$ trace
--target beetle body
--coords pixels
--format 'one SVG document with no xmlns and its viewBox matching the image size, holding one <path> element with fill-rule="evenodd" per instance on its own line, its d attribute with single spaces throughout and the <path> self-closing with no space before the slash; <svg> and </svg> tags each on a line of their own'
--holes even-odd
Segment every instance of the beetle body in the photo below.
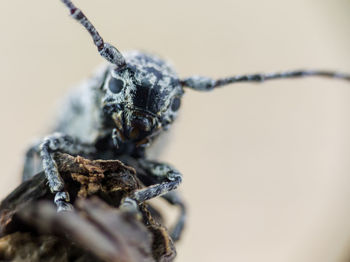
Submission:
<svg viewBox="0 0 350 262">
<path fill-rule="evenodd" d="M 145 174 L 139 174 L 139 178 L 148 187 L 135 192 L 131 198 L 124 199 L 122 207 L 137 210 L 137 203 L 162 195 L 170 204 L 177 205 L 181 208 L 181 215 L 172 232 L 173 239 L 177 240 L 180 236 L 185 220 L 185 207 L 177 193 L 173 192 L 168 193 L 177 187 L 182 179 L 180 173 L 171 166 L 146 159 L 145 150 L 162 131 L 168 129 L 176 117 L 184 90 L 174 70 L 168 63 L 153 55 L 134 51 L 123 54 L 126 63 L 121 67 L 108 64 L 101 66 L 91 78 L 85 81 L 68 95 L 59 108 L 59 114 L 55 122 L 52 134 L 37 142 L 28 150 L 23 171 L 23 180 L 27 180 L 41 169 L 35 165 L 34 156 L 40 153 L 43 168 L 47 177 L 51 191 L 56 194 L 55 201 L 59 211 L 72 209 L 69 200 L 69 195 L 64 188 L 64 183 L 58 172 L 53 156 L 55 152 L 59 151 L 95 159 L 121 159 L 128 164 L 131 158 L 133 164 L 141 167 Z"/>
<path fill-rule="evenodd" d="M 57 169 L 54 158 L 54 153 L 59 151 L 75 155 L 82 155 L 91 158 L 120 159 L 125 155 L 134 158 L 137 165 L 141 166 L 145 173 L 140 179 L 146 187 L 135 191 L 131 196 L 123 199 L 121 208 L 132 208 L 136 213 L 138 204 L 155 197 L 161 196 L 169 203 L 180 207 L 181 213 L 171 234 L 174 240 L 178 239 L 184 226 L 186 212 L 184 204 L 175 190 L 182 181 L 182 175 L 176 169 L 166 164 L 147 159 L 145 149 L 152 141 L 171 125 L 175 118 L 180 107 L 185 88 L 189 88 L 199 91 L 210 91 L 219 87 L 239 82 L 262 82 L 266 80 L 294 78 L 317 76 L 350 80 L 350 75 L 331 71 L 317 70 L 300 70 L 263 74 L 251 74 L 236 76 L 232 76 L 215 80 L 208 77 L 194 76 L 182 79 L 178 77 L 174 70 L 169 64 L 158 57 L 140 52 L 129 52 L 122 54 L 118 49 L 104 41 L 87 17 L 69 0 L 61 0 L 69 10 L 72 17 L 85 27 L 91 36 L 98 51 L 109 63 L 101 68 L 96 75 L 83 84 L 66 99 L 65 103 L 60 109 L 60 115 L 56 122 L 53 133 L 33 145 L 27 152 L 23 173 L 23 180 L 28 179 L 35 174 L 36 169 L 33 163 L 36 155 L 40 155 L 43 167 L 50 189 L 55 195 L 55 202 L 59 211 L 72 209 L 68 193 Z"/>
</svg>

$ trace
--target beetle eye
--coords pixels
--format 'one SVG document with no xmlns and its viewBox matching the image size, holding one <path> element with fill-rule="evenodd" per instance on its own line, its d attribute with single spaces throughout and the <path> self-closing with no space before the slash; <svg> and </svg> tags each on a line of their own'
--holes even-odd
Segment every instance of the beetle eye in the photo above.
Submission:
<svg viewBox="0 0 350 262">
<path fill-rule="evenodd" d="M 180 108 L 181 102 L 179 97 L 175 97 L 172 102 L 171 107 L 172 111 L 176 111 Z"/>
<path fill-rule="evenodd" d="M 114 78 L 111 78 L 109 82 L 109 88 L 112 93 L 116 94 L 120 92 L 123 88 L 124 86 L 124 82 L 122 80 Z"/>
</svg>

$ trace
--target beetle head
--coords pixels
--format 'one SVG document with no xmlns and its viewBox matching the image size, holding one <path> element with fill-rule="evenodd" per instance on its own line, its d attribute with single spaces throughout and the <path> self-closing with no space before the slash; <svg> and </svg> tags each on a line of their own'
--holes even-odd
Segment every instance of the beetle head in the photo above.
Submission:
<svg viewBox="0 0 350 262">
<path fill-rule="evenodd" d="M 138 52 L 125 53 L 126 65 L 122 68 L 115 68 L 110 70 L 103 87 L 104 93 L 103 106 L 106 113 L 111 116 L 121 139 L 128 140 L 141 143 L 146 142 L 149 137 L 153 136 L 172 123 L 180 106 L 183 93 L 183 89 L 177 76 L 173 69 L 164 61 L 154 56 Z"/>
</svg>

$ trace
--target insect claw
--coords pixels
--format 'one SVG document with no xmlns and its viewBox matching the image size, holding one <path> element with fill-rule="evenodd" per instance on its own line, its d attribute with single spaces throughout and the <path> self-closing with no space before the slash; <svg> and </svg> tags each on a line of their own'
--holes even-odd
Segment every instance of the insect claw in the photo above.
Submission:
<svg viewBox="0 0 350 262">
<path fill-rule="evenodd" d="M 69 203 L 62 202 L 58 207 L 57 210 L 58 214 L 60 212 L 69 211 L 73 211 L 74 209 L 74 207 Z"/>
<path fill-rule="evenodd" d="M 120 207 L 120 209 L 124 212 L 128 213 L 136 218 L 136 219 L 141 220 L 142 218 L 142 216 L 139 210 L 138 205 L 139 203 L 135 200 L 134 199 L 129 197 L 125 197 L 122 201 Z"/>
<path fill-rule="evenodd" d="M 55 196 L 54 201 L 57 206 L 57 212 L 67 211 L 71 211 L 74 209 L 72 205 L 68 202 L 70 201 L 69 193 L 64 191 L 60 191 L 62 192 L 57 192 Z"/>
</svg>

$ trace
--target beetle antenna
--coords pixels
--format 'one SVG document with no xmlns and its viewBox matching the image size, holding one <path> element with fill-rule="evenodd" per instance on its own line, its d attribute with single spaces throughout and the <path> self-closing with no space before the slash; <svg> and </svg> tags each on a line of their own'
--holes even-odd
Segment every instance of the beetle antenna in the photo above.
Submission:
<svg viewBox="0 0 350 262">
<path fill-rule="evenodd" d="M 289 71 L 273 73 L 259 74 L 255 74 L 241 75 L 230 77 L 218 79 L 215 80 L 207 77 L 197 76 L 193 76 L 182 80 L 181 84 L 185 87 L 191 88 L 200 91 L 209 91 L 215 88 L 230 84 L 236 83 L 247 82 L 262 82 L 268 80 L 278 79 L 297 78 L 308 77 L 313 76 L 331 78 L 341 79 L 345 80 L 350 81 L 350 74 L 346 74 L 337 72 L 330 71 L 316 70 L 297 70 L 295 71 Z"/>
<path fill-rule="evenodd" d="M 105 43 L 103 39 L 99 34 L 97 30 L 80 9 L 75 6 L 70 0 L 61 0 L 68 8 L 70 11 L 70 15 L 81 24 L 82 24 L 89 33 L 93 39 L 94 43 L 98 50 L 101 56 L 113 64 L 115 64 L 118 68 L 122 67 L 126 65 L 125 59 L 118 49 L 108 43 Z"/>
</svg>

